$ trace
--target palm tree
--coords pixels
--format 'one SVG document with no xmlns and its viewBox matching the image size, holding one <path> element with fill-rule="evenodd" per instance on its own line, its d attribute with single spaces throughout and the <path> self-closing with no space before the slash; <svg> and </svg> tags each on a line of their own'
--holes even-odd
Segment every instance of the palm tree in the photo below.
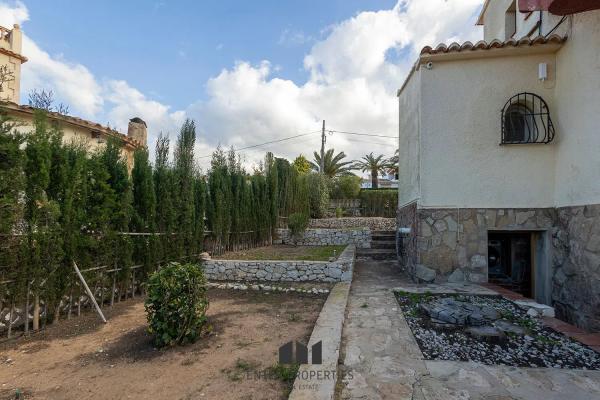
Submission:
<svg viewBox="0 0 600 400">
<path fill-rule="evenodd" d="M 396 149 L 394 156 L 393 156 L 389 159 L 388 160 L 387 172 L 390 174 L 398 175 L 399 171 L 399 149 Z"/>
<path fill-rule="evenodd" d="M 385 173 L 389 165 L 389 160 L 385 159 L 383 155 L 374 156 L 372 152 L 369 154 L 364 156 L 359 160 L 356 161 L 352 167 L 354 169 L 358 169 L 364 172 L 369 171 L 371 175 L 372 185 L 373 190 L 378 188 L 378 178 L 379 174 Z"/>
<path fill-rule="evenodd" d="M 340 161 L 346 157 L 345 152 L 341 152 L 334 156 L 334 150 L 333 148 L 326 151 L 324 158 L 324 174 L 329 177 L 333 178 L 339 175 L 348 174 L 352 170 L 351 166 L 348 166 L 353 163 L 350 161 L 344 162 Z M 314 154 L 314 161 L 315 162 L 311 161 L 311 166 L 313 170 L 321 172 L 320 169 L 320 165 L 321 159 L 320 154 L 315 151 Z"/>
</svg>

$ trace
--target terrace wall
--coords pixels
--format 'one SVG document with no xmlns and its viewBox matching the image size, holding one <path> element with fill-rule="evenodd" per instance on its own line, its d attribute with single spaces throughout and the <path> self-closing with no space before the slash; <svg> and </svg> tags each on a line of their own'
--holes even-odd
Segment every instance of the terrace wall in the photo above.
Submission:
<svg viewBox="0 0 600 400">
<path fill-rule="evenodd" d="M 322 229 L 307 229 L 301 237 L 296 238 L 292 237 L 289 229 L 279 229 L 277 233 L 278 239 L 273 241 L 276 244 L 289 244 L 305 246 L 347 245 L 354 245 L 358 248 L 371 248 L 371 231 L 367 228 L 345 229 Z"/>
<path fill-rule="evenodd" d="M 294 282 L 348 282 L 352 280 L 355 256 L 355 245 L 349 245 L 335 261 L 307 261 L 285 260 L 208 260 L 203 263 L 206 278 L 210 280 L 245 281 Z"/>
</svg>

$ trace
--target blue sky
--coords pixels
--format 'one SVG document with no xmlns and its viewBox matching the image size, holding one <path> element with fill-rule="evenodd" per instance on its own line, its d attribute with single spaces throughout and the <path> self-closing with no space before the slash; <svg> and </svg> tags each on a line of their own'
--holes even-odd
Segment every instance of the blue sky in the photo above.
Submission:
<svg viewBox="0 0 600 400">
<path fill-rule="evenodd" d="M 82 1 L 0 0 L 0 25 L 21 24 L 24 33 L 23 54 L 30 59 L 22 68 L 22 102 L 27 102 L 27 93 L 34 88 L 53 90 L 58 100 L 70 105 L 71 114 L 112 126 L 125 132 L 129 118 L 140 117 L 148 123 L 150 150 L 160 132 L 174 138 L 186 117 L 196 120 L 198 135 L 196 150 L 199 157 L 209 154 L 219 145 L 238 148 L 318 130 L 323 118 L 331 129 L 397 136 L 397 104 L 395 94 L 424 45 L 481 39 L 481 30 L 474 25 L 483 0 L 444 0 L 216 1 Z M 392 155 L 397 145 L 396 139 L 356 138 L 335 134 L 328 136 L 328 145 L 354 159 L 370 152 Z M 309 156 L 319 147 L 319 136 L 315 135 L 242 152 L 246 165 L 257 163 L 267 150 L 291 159 L 301 153 Z"/>
<path fill-rule="evenodd" d="M 394 7 L 395 0 L 346 0 L 324 1 L 309 0 L 281 1 L 118 1 L 25 1 L 33 23 L 24 25 L 25 30 L 42 48 L 52 54 L 62 54 L 65 59 L 76 60 L 86 66 L 96 75 L 118 77 L 160 101 L 165 101 L 174 107 L 181 108 L 204 97 L 204 82 L 241 59 L 254 64 L 267 58 L 280 69 L 274 76 L 284 76 L 299 84 L 305 82 L 309 74 L 302 67 L 302 59 L 316 41 L 326 35 L 329 26 L 366 10 L 376 10 Z"/>
</svg>

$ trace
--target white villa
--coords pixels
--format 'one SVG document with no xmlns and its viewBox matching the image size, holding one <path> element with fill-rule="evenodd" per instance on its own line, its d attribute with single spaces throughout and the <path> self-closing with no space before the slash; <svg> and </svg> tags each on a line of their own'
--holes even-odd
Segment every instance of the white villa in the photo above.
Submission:
<svg viewBox="0 0 600 400">
<path fill-rule="evenodd" d="M 495 283 L 554 307 L 559 317 L 591 331 L 600 331 L 600 9 L 600 1 L 575 1 L 586 10 L 560 10 L 565 16 L 552 14 L 552 0 L 486 0 L 478 21 L 484 28 L 484 40 L 476 43 L 455 43 L 423 48 L 418 59 L 399 91 L 399 227 L 411 229 L 403 240 L 404 261 L 413 277 L 430 280 L 435 270 L 436 281 L 465 281 Z M 546 10 L 524 11 L 535 5 Z"/>
</svg>

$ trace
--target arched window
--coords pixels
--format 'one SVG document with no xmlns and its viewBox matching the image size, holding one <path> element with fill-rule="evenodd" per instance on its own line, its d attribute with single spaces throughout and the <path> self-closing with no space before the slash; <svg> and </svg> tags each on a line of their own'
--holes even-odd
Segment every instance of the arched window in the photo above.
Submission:
<svg viewBox="0 0 600 400">
<path fill-rule="evenodd" d="M 545 101 L 540 97 L 532 93 L 520 93 L 510 98 L 502 110 L 502 137 L 501 144 L 549 143 L 553 140 L 555 132 L 549 113 L 548 107 Z"/>
</svg>

